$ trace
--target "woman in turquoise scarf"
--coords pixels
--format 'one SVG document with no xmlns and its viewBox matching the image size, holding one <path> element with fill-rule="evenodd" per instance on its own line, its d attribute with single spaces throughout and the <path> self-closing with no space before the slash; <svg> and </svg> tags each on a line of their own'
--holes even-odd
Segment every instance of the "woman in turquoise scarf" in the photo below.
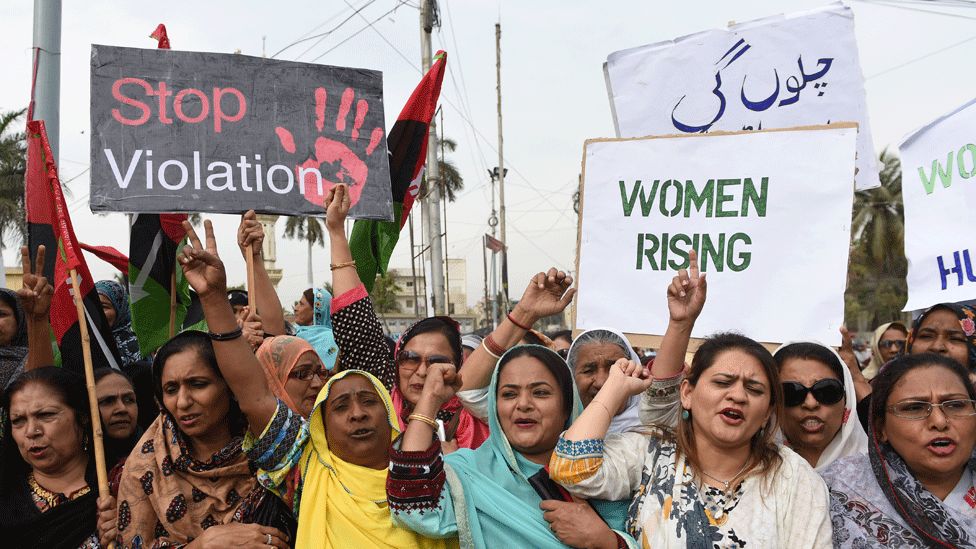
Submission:
<svg viewBox="0 0 976 549">
<path fill-rule="evenodd" d="M 315 350 L 327 370 L 334 370 L 338 356 L 338 348 L 334 336 L 330 311 L 332 299 L 331 294 L 323 288 L 313 289 L 309 288 L 303 294 L 304 306 L 310 307 L 312 312 L 311 319 L 311 324 L 307 325 L 298 324 L 293 326 L 294 335 L 309 342 Z"/>
<path fill-rule="evenodd" d="M 562 548 L 567 546 L 636 547 L 632 539 L 622 531 L 628 502 L 576 502 L 549 480 L 544 468 L 560 435 L 583 410 L 568 365 L 554 352 L 539 345 L 516 346 L 502 356 L 491 378 L 488 419 L 491 435 L 478 450 L 462 449 L 443 457 L 438 439 L 430 443 L 437 425 L 433 418 L 442 403 L 452 397 L 461 383 L 453 364 L 431 364 L 420 400 L 409 417 L 406 431 L 392 448 L 387 490 L 393 522 L 426 536 L 438 538 L 458 535 L 461 547 L 513 547 Z"/>
</svg>

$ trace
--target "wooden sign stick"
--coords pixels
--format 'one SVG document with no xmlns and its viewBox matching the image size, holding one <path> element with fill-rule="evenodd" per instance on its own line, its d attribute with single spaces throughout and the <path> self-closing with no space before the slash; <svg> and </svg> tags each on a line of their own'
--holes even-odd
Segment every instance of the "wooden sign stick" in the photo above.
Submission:
<svg viewBox="0 0 976 549">
<path fill-rule="evenodd" d="M 80 330 L 87 390 L 92 427 L 93 438 L 92 442 L 94 451 L 99 497 L 110 496 L 103 441 L 103 436 L 95 384 L 88 326 L 76 269 L 70 269 L 70 276 L 73 292 L 73 300 L 75 304 Z M 109 545 L 110 549 L 114 547 L 114 543 Z"/>
</svg>

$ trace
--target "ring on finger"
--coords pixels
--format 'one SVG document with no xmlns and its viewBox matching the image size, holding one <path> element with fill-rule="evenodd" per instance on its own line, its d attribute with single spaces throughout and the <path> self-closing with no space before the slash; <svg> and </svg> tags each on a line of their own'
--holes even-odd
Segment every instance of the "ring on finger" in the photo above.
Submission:
<svg viewBox="0 0 976 549">
<path fill-rule="evenodd" d="M 273 542 L 272 535 L 269 533 L 266 534 L 267 538 L 267 545 L 272 546 L 273 546 Z"/>
</svg>

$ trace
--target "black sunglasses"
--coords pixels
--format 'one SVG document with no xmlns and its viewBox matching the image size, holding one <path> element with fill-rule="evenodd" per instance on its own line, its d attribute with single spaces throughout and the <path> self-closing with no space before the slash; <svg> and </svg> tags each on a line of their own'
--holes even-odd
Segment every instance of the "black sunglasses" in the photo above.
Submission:
<svg viewBox="0 0 976 549">
<path fill-rule="evenodd" d="M 816 382 L 811 387 L 807 387 L 797 382 L 786 382 L 782 383 L 784 394 L 784 405 L 787 407 L 793 407 L 801 405 L 805 401 L 807 393 L 811 393 L 820 404 L 827 405 L 831 405 L 841 401 L 845 396 L 845 389 L 843 383 L 836 379 L 828 378 Z"/>
</svg>

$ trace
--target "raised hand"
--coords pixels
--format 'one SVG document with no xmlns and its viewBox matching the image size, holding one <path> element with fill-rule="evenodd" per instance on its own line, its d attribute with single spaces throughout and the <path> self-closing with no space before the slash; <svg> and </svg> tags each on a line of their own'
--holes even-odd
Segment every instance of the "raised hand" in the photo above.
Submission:
<svg viewBox="0 0 976 549">
<path fill-rule="evenodd" d="M 576 292 L 575 288 L 570 288 L 574 279 L 566 273 L 551 267 L 546 273 L 540 272 L 533 277 L 525 291 L 514 312 L 519 313 L 525 325 L 529 326 L 540 318 L 562 312 L 568 306 Z"/>
<path fill-rule="evenodd" d="M 17 291 L 19 300 L 26 316 L 31 320 L 44 320 L 48 319 L 54 288 L 42 273 L 47 249 L 43 245 L 38 247 L 35 263 L 32 268 L 27 245 L 21 248 L 23 276 L 23 287 Z"/>
<path fill-rule="evenodd" d="M 258 220 L 254 210 L 248 210 L 242 217 L 237 234 L 237 242 L 243 256 L 246 256 L 248 247 L 250 247 L 251 252 L 256 259 L 261 257 L 263 241 L 265 237 L 262 224 Z"/>
<path fill-rule="evenodd" d="M 326 226 L 329 232 L 340 231 L 344 232 L 344 223 L 351 207 L 350 188 L 346 185 L 340 184 L 332 188 L 327 194 L 323 204 L 326 210 Z"/>
<path fill-rule="evenodd" d="M 609 373 L 608 378 L 603 387 L 611 386 L 618 391 L 615 391 L 623 394 L 628 398 L 634 395 L 640 394 L 646 390 L 651 386 L 653 379 L 648 370 L 640 364 L 632 360 L 621 358 L 616 361 L 611 367 Z"/>
<path fill-rule="evenodd" d="M 252 351 L 257 349 L 263 343 L 265 336 L 263 325 L 260 315 L 255 311 L 251 311 L 248 307 L 244 307 L 242 311 L 245 320 L 238 320 L 238 323 L 242 329 L 244 338 L 248 341 Z"/>
<path fill-rule="evenodd" d="M 462 385 L 461 376 L 453 364 L 435 363 L 428 367 L 427 374 L 420 399 L 430 406 L 435 414 L 445 402 L 453 398 Z"/>
<path fill-rule="evenodd" d="M 697 252 L 692 249 L 689 253 L 689 270 L 681 269 L 673 279 L 667 290 L 668 306 L 671 320 L 675 322 L 694 322 L 702 311 L 706 299 L 707 287 L 705 274 L 699 272 Z"/>
<path fill-rule="evenodd" d="M 190 242 L 178 256 L 178 260 L 182 267 L 187 281 L 202 299 L 208 297 L 219 295 L 226 300 L 226 274 L 224 266 L 218 255 L 211 220 L 206 220 L 204 224 L 206 245 L 202 244 L 191 224 L 187 221 L 181 222 Z"/>
</svg>

